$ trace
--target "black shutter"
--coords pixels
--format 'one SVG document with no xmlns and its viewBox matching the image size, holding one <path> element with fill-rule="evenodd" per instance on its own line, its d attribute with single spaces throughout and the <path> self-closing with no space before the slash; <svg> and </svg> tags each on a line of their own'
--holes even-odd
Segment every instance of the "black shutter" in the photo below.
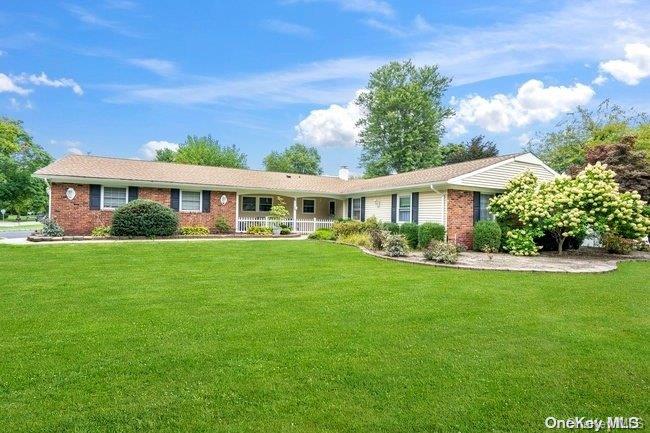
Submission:
<svg viewBox="0 0 650 433">
<path fill-rule="evenodd" d="M 473 195 L 473 222 L 475 223 L 480 220 L 480 192 L 474 192 Z"/>
<path fill-rule="evenodd" d="M 419 193 L 417 192 L 413 192 L 412 195 L 411 205 L 412 207 L 412 222 L 416 224 L 418 224 L 419 212 Z"/>
<path fill-rule="evenodd" d="M 391 201 L 391 222 L 396 224 L 397 220 L 397 194 L 392 194 Z"/>
<path fill-rule="evenodd" d="M 90 195 L 89 206 L 91 210 L 99 210 L 101 206 L 101 185 L 89 185 L 90 191 Z"/>
<path fill-rule="evenodd" d="M 134 200 L 138 199 L 139 189 L 138 187 L 130 186 L 128 188 L 128 201 L 130 202 Z"/>
<path fill-rule="evenodd" d="M 366 199 L 365 197 L 361 197 L 361 217 L 360 217 L 362 222 L 365 221 L 365 205 Z"/>
<path fill-rule="evenodd" d="M 178 189 L 171 189 L 170 192 L 170 206 L 173 210 L 178 211 L 179 211 L 180 199 L 180 190 Z"/>
<path fill-rule="evenodd" d="M 207 190 L 203 190 L 202 193 L 202 212 L 207 213 L 211 212 L 210 211 L 210 205 L 211 191 Z"/>
<path fill-rule="evenodd" d="M 348 211 L 347 209 L 348 216 L 347 214 L 348 219 L 351 219 L 352 217 L 352 198 L 348 198 Z"/>
</svg>

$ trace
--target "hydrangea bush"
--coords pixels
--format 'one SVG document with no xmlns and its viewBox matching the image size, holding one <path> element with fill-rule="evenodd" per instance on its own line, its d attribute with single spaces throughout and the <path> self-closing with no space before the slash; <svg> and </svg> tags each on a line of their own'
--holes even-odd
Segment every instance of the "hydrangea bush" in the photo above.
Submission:
<svg viewBox="0 0 650 433">
<path fill-rule="evenodd" d="M 505 192 L 490 201 L 489 209 L 505 229 L 504 248 L 514 255 L 537 255 L 539 248 L 535 243 L 535 239 L 549 232 L 557 241 L 559 254 L 565 240 L 571 236 L 582 236 L 590 229 L 600 234 L 613 233 L 628 239 L 638 239 L 647 235 L 650 229 L 650 219 L 644 213 L 644 203 L 637 192 L 620 192 L 615 179 L 615 173 L 602 164 L 589 165 L 573 178 L 563 175 L 549 182 L 539 182 L 535 175 L 528 171 L 513 179 L 507 184 Z"/>
</svg>

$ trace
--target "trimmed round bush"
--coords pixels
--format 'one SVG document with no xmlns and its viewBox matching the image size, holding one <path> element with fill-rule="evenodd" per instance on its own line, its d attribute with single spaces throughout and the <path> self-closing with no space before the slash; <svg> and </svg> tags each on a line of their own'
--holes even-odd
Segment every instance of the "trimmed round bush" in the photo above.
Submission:
<svg viewBox="0 0 650 433">
<path fill-rule="evenodd" d="M 418 229 L 418 242 L 419 248 L 425 248 L 429 245 L 432 240 L 445 241 L 445 228 L 442 224 L 436 223 L 432 223 L 428 222 L 420 225 Z"/>
<path fill-rule="evenodd" d="M 413 248 L 413 249 L 417 248 L 418 244 L 418 225 L 414 223 L 405 223 L 400 226 L 400 232 L 406 239 L 408 243 L 409 247 Z"/>
<path fill-rule="evenodd" d="M 399 234 L 400 230 L 400 226 L 396 223 L 388 222 L 386 222 L 382 224 L 384 230 L 390 233 L 391 234 Z"/>
<path fill-rule="evenodd" d="M 487 250 L 492 251 L 499 251 L 501 244 L 501 229 L 499 225 L 496 221 L 479 221 L 475 224 L 473 232 L 473 251 L 483 251 Z"/>
<path fill-rule="evenodd" d="M 172 209 L 152 200 L 138 199 L 125 204 L 114 212 L 111 227 L 111 234 L 115 236 L 143 236 L 147 237 L 162 236 L 170 236 L 176 233 L 178 226 L 178 216 Z"/>
</svg>

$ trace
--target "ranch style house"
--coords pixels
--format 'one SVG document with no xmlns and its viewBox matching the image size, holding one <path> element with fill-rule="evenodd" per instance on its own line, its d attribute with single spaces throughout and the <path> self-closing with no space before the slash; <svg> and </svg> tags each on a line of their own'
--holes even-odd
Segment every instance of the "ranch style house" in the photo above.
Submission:
<svg viewBox="0 0 650 433">
<path fill-rule="evenodd" d="M 471 247 L 471 230 L 476 221 L 491 218 L 486 205 L 491 196 L 502 191 L 509 180 L 529 169 L 542 180 L 550 180 L 559 175 L 530 152 L 492 157 L 369 179 L 350 178 L 348 169 L 342 166 L 338 176 L 321 176 L 182 164 L 82 155 L 68 155 L 37 171 L 34 175 L 49 183 L 49 214 L 69 235 L 86 235 L 95 227 L 110 224 L 113 211 L 129 201 L 139 198 L 155 200 L 178 212 L 181 226 L 199 225 L 213 228 L 216 219 L 222 215 L 237 232 L 245 232 L 250 226 L 269 224 L 268 213 L 280 197 L 291 215 L 284 223 L 297 232 L 308 233 L 322 227 L 330 227 L 336 218 L 364 220 L 372 216 L 383 222 L 412 223 L 436 222 L 445 225 L 448 239 Z"/>
</svg>

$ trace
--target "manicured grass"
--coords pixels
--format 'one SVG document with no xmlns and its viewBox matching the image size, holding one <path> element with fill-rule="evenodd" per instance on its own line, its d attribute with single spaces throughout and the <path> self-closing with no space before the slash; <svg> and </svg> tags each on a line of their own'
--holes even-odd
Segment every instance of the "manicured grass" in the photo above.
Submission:
<svg viewBox="0 0 650 433">
<path fill-rule="evenodd" d="M 408 431 L 541 432 L 545 417 L 641 416 L 648 422 L 650 355 L 649 263 L 624 263 L 617 272 L 597 275 L 575 275 L 464 271 L 389 262 L 364 255 L 355 248 L 310 241 L 231 241 L 11 246 L 0 247 L 0 431 L 98 431 L 115 432 L 148 431 L 300 432 L 321 431 L 396 432 Z"/>
</svg>

